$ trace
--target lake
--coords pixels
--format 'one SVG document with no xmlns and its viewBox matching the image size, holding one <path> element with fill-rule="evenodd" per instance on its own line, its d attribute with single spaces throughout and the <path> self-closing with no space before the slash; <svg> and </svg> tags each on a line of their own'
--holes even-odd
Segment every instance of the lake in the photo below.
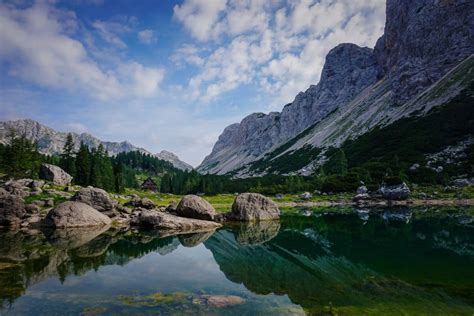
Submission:
<svg viewBox="0 0 474 316">
<path fill-rule="evenodd" d="M 164 232 L 115 229 L 0 231 L 0 315 L 6 315 L 131 315 L 151 314 L 172 315 L 261 315 L 380 314 L 472 315 L 474 310 L 474 223 L 471 210 L 464 209 L 435 209 L 386 208 L 367 210 L 292 210 L 285 212 L 280 221 L 227 225 L 215 232 L 174 236 L 166 236 Z"/>
</svg>

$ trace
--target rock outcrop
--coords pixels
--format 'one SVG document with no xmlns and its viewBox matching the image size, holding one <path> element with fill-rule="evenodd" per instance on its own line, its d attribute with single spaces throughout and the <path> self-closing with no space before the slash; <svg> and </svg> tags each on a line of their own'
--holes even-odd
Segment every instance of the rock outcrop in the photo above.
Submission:
<svg viewBox="0 0 474 316">
<path fill-rule="evenodd" d="M 70 227 L 82 227 L 111 225 L 111 219 L 85 203 L 74 201 L 68 201 L 60 204 L 49 212 L 43 222 L 43 226 L 57 227 L 61 227 L 65 228 Z"/>
<path fill-rule="evenodd" d="M 178 216 L 196 219 L 206 220 L 210 221 L 214 220 L 215 216 L 216 216 L 216 212 L 213 206 L 208 202 L 202 198 L 198 196 L 194 195 L 187 195 L 182 198 L 176 209 L 176 213 Z"/>
<path fill-rule="evenodd" d="M 43 163 L 40 168 L 40 173 L 39 175 L 41 179 L 47 180 L 53 182 L 54 184 L 61 185 L 68 185 L 70 184 L 72 180 L 72 176 L 59 167 L 51 164 Z"/>
<path fill-rule="evenodd" d="M 88 188 L 83 188 L 76 192 L 72 199 L 72 200 L 84 203 L 92 207 L 98 211 L 102 213 L 110 213 L 114 211 L 117 205 L 117 202 L 113 200 L 110 196 L 105 190 L 98 188 L 90 187 L 86 187 Z"/>
<path fill-rule="evenodd" d="M 257 193 L 242 193 L 237 196 L 233 204 L 231 213 L 227 215 L 228 219 L 240 221 L 253 221 L 268 220 L 279 219 L 280 215 L 280 211 L 277 205 L 269 198 Z"/>
</svg>

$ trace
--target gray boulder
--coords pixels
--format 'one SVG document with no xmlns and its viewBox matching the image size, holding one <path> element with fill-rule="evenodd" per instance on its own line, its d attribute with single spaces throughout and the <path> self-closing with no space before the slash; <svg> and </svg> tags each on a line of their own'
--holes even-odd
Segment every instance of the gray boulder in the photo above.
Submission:
<svg viewBox="0 0 474 316">
<path fill-rule="evenodd" d="M 383 197 L 384 198 L 390 200 L 404 200 L 409 198 L 411 192 L 409 188 L 404 181 L 403 183 L 396 185 L 389 185 L 383 184 L 380 188 L 379 190 Z"/>
<path fill-rule="evenodd" d="M 368 200 L 370 199 L 370 195 L 366 193 L 359 193 L 361 194 L 357 194 L 353 199 L 354 202 L 365 201 L 363 200 Z"/>
<path fill-rule="evenodd" d="M 21 179 L 19 180 L 11 180 L 5 183 L 4 188 L 5 190 L 11 194 L 19 197 L 22 198 L 28 197 L 30 194 L 28 186 L 27 188 L 27 183 L 23 180 L 27 180 L 32 181 L 31 179 Z"/>
<path fill-rule="evenodd" d="M 460 179 L 456 179 L 452 181 L 453 186 L 463 188 L 461 187 L 466 187 L 471 185 L 474 184 L 474 179 L 470 178 L 472 179 L 462 178 L 458 178 Z"/>
<path fill-rule="evenodd" d="M 151 228 L 158 228 L 171 231 L 178 233 L 183 233 L 200 232 L 212 230 L 221 227 L 221 224 L 215 222 L 203 220 L 186 218 L 173 215 L 165 212 L 161 212 L 152 210 L 141 210 L 137 217 L 136 222 L 139 226 Z"/>
<path fill-rule="evenodd" d="M 111 225 L 111 219 L 85 203 L 74 201 L 68 201 L 58 205 L 57 207 L 48 212 L 43 223 L 44 226 L 59 227 L 79 227 L 100 226 Z"/>
<path fill-rule="evenodd" d="M 98 211 L 104 213 L 113 212 L 117 206 L 117 202 L 113 200 L 110 196 L 105 190 L 98 188 L 90 187 L 86 187 L 88 188 L 83 188 L 77 192 L 72 198 L 72 200 L 84 203 L 92 207 Z"/>
<path fill-rule="evenodd" d="M 176 209 L 176 214 L 179 216 L 190 218 L 205 220 L 214 220 L 215 216 L 216 216 L 216 212 L 213 206 L 208 202 L 202 198 L 195 195 L 187 195 L 182 198 Z"/>
<path fill-rule="evenodd" d="M 279 219 L 280 215 L 280 211 L 277 205 L 271 199 L 264 196 L 260 194 L 254 193 L 242 193 L 237 196 L 233 204 L 231 213 L 227 218 L 240 221 L 270 220 Z"/>
<path fill-rule="evenodd" d="M 175 213 L 178 205 L 175 201 L 171 201 L 169 205 L 166 207 L 165 211 L 171 213 Z"/>
<path fill-rule="evenodd" d="M 311 198 L 312 197 L 311 193 L 307 192 L 305 192 L 301 194 L 300 197 L 302 199 L 307 200 Z"/>
<path fill-rule="evenodd" d="M 72 176 L 59 167 L 54 165 L 43 163 L 40 168 L 40 178 L 46 180 L 51 181 L 55 184 L 60 185 L 66 185 L 70 184 L 72 180 Z"/>
</svg>

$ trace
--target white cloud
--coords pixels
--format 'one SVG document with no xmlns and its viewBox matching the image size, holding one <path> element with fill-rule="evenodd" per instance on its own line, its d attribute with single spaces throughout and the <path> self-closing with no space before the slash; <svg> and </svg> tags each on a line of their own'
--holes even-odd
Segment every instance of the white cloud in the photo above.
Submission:
<svg viewBox="0 0 474 316">
<path fill-rule="evenodd" d="M 99 21 L 99 20 L 92 23 L 92 25 L 95 29 L 98 34 L 104 41 L 117 47 L 122 49 L 127 48 L 127 46 L 120 36 L 121 33 L 130 32 L 130 30 L 127 26 L 117 22 L 105 21 Z"/>
<path fill-rule="evenodd" d="M 138 38 L 141 43 L 146 44 L 151 44 L 155 39 L 153 30 L 147 29 L 139 32 L 138 33 Z"/>
<path fill-rule="evenodd" d="M 136 62 L 117 58 L 117 62 L 111 67 L 106 67 L 96 62 L 88 53 L 83 44 L 72 36 L 77 28 L 77 19 L 73 12 L 56 9 L 45 3 L 36 3 L 31 7 L 24 9 L 18 9 L 5 5 L 0 5 L 0 58 L 7 66 L 9 75 L 44 87 L 84 93 L 100 100 L 106 100 L 130 97 L 146 97 L 151 96 L 158 92 L 158 87 L 163 77 L 164 69 L 152 67 L 146 67 Z M 121 46 L 120 41 L 105 31 L 101 36 L 113 45 Z M 95 23 L 95 27 L 100 24 L 102 31 L 110 29 L 110 24 Z"/>
<path fill-rule="evenodd" d="M 175 16 L 196 40 L 218 45 L 211 53 L 195 52 L 190 53 L 184 58 L 182 53 L 177 52 L 179 62 L 186 62 L 200 67 L 200 72 L 189 80 L 190 98 L 209 101 L 226 92 L 247 84 L 254 84 L 273 99 L 268 109 L 281 108 L 281 105 L 291 101 L 298 92 L 317 82 L 326 56 L 330 49 L 342 42 L 352 42 L 361 46 L 373 47 L 377 39 L 383 32 L 385 17 L 385 0 L 354 1 L 350 0 L 297 0 L 289 2 L 254 0 L 228 1 L 224 6 L 211 6 L 214 10 L 205 9 L 211 4 L 207 1 L 185 0 L 181 6 L 175 6 Z"/>
<path fill-rule="evenodd" d="M 194 37 L 201 41 L 205 41 L 217 35 L 217 31 L 214 27 L 216 22 L 219 20 L 219 16 L 226 7 L 226 0 L 187 0 L 181 5 L 174 5 L 174 17 L 184 24 L 187 29 L 191 32 Z"/>
</svg>

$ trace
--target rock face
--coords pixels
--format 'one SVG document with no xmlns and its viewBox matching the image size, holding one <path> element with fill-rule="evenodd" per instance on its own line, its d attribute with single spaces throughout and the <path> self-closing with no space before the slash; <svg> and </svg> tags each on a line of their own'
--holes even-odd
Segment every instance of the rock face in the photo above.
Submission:
<svg viewBox="0 0 474 316">
<path fill-rule="evenodd" d="M 138 216 L 136 223 L 140 226 L 145 227 L 154 228 L 158 228 L 175 232 L 184 233 L 207 231 L 215 229 L 221 227 L 221 224 L 214 222 L 210 221 L 186 218 L 177 216 L 164 212 L 159 212 L 152 210 L 142 210 Z"/>
<path fill-rule="evenodd" d="M 69 201 L 60 204 L 55 208 L 49 211 L 43 223 L 44 226 L 59 227 L 79 227 L 98 226 L 111 225 L 111 219 L 85 203 L 74 201 Z"/>
<path fill-rule="evenodd" d="M 210 155 L 206 157 L 198 169 L 202 172 L 224 174 L 253 160 L 279 143 L 289 139 L 322 119 L 339 105 L 349 101 L 358 93 L 368 86 L 376 81 L 377 69 L 372 50 L 368 48 L 363 48 L 353 44 L 340 44 L 329 52 L 326 58 L 326 62 L 321 75 L 321 79 L 318 85 L 314 85 L 304 92 L 300 92 L 295 98 L 293 102 L 285 106 L 281 113 L 272 112 L 267 115 L 260 113 L 255 113 L 246 117 L 238 124 L 233 124 L 227 127 L 219 138 Z"/>
<path fill-rule="evenodd" d="M 182 170 L 193 170 L 192 166 L 180 160 L 178 156 L 171 152 L 164 150 L 163 150 L 155 155 L 159 159 L 167 161 L 173 164 L 174 167 L 179 169 Z"/>
<path fill-rule="evenodd" d="M 385 33 L 378 41 L 374 49 L 362 48 L 352 44 L 341 44 L 329 52 L 318 84 L 297 95 L 293 102 L 285 106 L 281 113 L 273 112 L 268 114 L 256 113 L 249 115 L 239 123 L 228 126 L 220 136 L 210 155 L 206 157 L 198 168 L 202 173 L 224 174 L 238 170 L 237 176 L 248 176 L 254 174 L 244 168 L 255 161 L 260 160 L 288 141 L 292 142 L 291 149 L 296 150 L 306 147 L 338 147 L 345 139 L 357 136 L 378 125 L 386 123 L 387 119 L 395 120 L 416 110 L 413 106 L 406 108 L 404 113 L 394 114 L 394 105 L 402 105 L 406 104 L 446 74 L 451 69 L 474 53 L 474 1 L 467 0 L 388 0 L 387 5 Z M 310 135 L 297 143 L 298 137 L 306 133 Z M 331 116 L 337 110 L 339 115 Z"/>
<path fill-rule="evenodd" d="M 404 182 L 398 185 L 387 185 L 383 184 L 380 188 L 379 190 L 382 195 L 385 199 L 392 200 L 403 200 L 407 199 L 410 195 L 410 190 L 408 186 Z"/>
<path fill-rule="evenodd" d="M 72 198 L 72 200 L 84 203 L 92 207 L 98 211 L 104 213 L 113 212 L 117 205 L 117 201 L 116 203 L 105 190 L 98 188 L 90 187 L 86 187 L 88 188 L 83 188 L 76 192 L 76 193 Z"/>
<path fill-rule="evenodd" d="M 208 202 L 200 197 L 195 195 L 187 195 L 182 198 L 176 209 L 176 212 L 178 216 L 197 219 L 213 221 L 216 215 L 216 212 L 212 205 Z"/>
<path fill-rule="evenodd" d="M 40 178 L 46 180 L 51 181 L 55 184 L 60 185 L 66 185 L 70 184 L 72 180 L 72 176 L 69 175 L 69 174 L 59 167 L 54 165 L 43 163 L 40 168 Z"/>
<path fill-rule="evenodd" d="M 231 213 L 228 217 L 229 219 L 241 221 L 253 221 L 268 220 L 279 219 L 280 211 L 277 205 L 270 199 L 260 194 L 254 193 L 242 193 L 237 196 L 233 204 Z"/>
<path fill-rule="evenodd" d="M 470 0 L 387 0 L 385 33 L 378 41 L 375 48 L 375 54 L 379 67 L 379 76 L 386 76 L 390 79 L 395 103 L 401 104 L 422 91 L 439 79 L 449 70 L 462 60 L 474 53 L 474 3 Z"/>
</svg>

